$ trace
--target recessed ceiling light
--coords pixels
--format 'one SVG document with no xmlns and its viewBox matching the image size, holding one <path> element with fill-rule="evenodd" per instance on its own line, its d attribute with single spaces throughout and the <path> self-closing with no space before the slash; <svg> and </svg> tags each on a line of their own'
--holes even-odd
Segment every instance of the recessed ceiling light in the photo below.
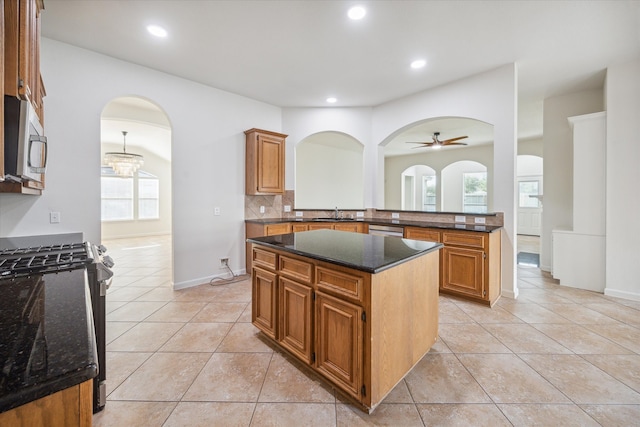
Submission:
<svg viewBox="0 0 640 427">
<path fill-rule="evenodd" d="M 330 103 L 334 103 L 337 102 L 337 98 L 333 97 L 330 97 L 326 99 L 326 102 Z"/>
<path fill-rule="evenodd" d="M 348 17 L 353 20 L 359 20 L 363 18 L 366 14 L 366 10 L 364 7 L 360 6 L 354 6 L 348 10 Z"/>
<path fill-rule="evenodd" d="M 167 37 L 168 33 L 165 29 L 159 26 L 155 25 L 148 25 L 147 27 L 147 31 L 154 36 L 162 38 Z"/>
<path fill-rule="evenodd" d="M 411 68 L 416 69 L 423 68 L 426 64 L 426 60 L 419 59 L 421 60 L 416 60 L 411 63 Z"/>
</svg>

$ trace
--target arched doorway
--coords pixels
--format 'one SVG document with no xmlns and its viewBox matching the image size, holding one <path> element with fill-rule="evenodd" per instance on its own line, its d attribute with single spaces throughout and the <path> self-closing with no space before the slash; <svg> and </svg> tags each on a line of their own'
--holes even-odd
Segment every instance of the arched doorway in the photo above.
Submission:
<svg viewBox="0 0 640 427">
<path fill-rule="evenodd" d="M 102 239 L 127 238 L 171 234 L 171 126 L 167 116 L 157 105 L 143 98 L 132 96 L 115 98 L 106 105 L 101 115 L 101 227 Z M 142 167 L 130 176 L 121 176 L 111 167 L 105 163 L 105 152 L 123 152 L 126 141 L 126 152 L 141 155 L 144 160 Z"/>
</svg>

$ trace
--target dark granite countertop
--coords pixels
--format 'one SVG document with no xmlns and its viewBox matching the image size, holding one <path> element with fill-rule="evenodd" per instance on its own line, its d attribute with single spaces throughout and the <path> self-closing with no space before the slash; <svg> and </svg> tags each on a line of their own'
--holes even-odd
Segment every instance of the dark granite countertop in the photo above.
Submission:
<svg viewBox="0 0 640 427">
<path fill-rule="evenodd" d="M 3 294 L 0 303 L 0 413 L 76 385 L 95 377 L 98 372 L 97 354 L 89 287 L 85 281 L 86 273 L 84 269 L 12 279 L 0 279 L 0 290 Z"/>
<path fill-rule="evenodd" d="M 360 222 L 370 224 L 400 226 L 406 226 L 426 228 L 435 228 L 453 230 L 458 230 L 484 232 L 493 232 L 503 228 L 502 226 L 478 224 L 448 223 L 420 221 L 397 219 L 355 218 L 357 219 L 342 219 L 338 220 L 332 219 L 324 219 L 320 221 L 310 218 L 265 218 L 263 219 L 246 219 L 245 223 L 268 224 L 273 224 L 289 222 L 344 222 L 348 223 L 353 222 Z"/>
<path fill-rule="evenodd" d="M 252 238 L 246 240 L 252 243 L 262 245 L 294 254 L 351 268 L 375 274 L 415 258 L 440 249 L 443 245 L 439 243 L 406 239 L 395 237 L 363 234 L 329 230 L 316 230 L 298 233 Z"/>
</svg>

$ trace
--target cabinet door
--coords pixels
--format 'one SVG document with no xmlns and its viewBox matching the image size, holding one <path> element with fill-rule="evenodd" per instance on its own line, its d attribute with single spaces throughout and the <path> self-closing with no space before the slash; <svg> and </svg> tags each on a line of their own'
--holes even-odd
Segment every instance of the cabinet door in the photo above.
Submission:
<svg viewBox="0 0 640 427">
<path fill-rule="evenodd" d="M 363 229 L 363 224 L 359 223 L 336 223 L 334 226 L 334 230 L 362 233 Z"/>
<path fill-rule="evenodd" d="M 290 233 L 291 231 L 290 224 L 288 223 L 281 223 L 277 224 L 273 224 L 265 225 L 265 235 L 268 236 L 284 234 Z"/>
<path fill-rule="evenodd" d="M 308 231 L 308 229 L 309 229 L 307 224 L 294 224 L 296 223 L 292 224 L 292 232 L 297 232 Z"/>
<path fill-rule="evenodd" d="M 312 363 L 311 335 L 312 317 L 312 288 L 283 277 L 279 277 L 279 304 L 280 316 L 279 339 L 281 345 L 296 355 L 302 360 L 308 364 Z"/>
<path fill-rule="evenodd" d="M 272 339 L 276 339 L 277 309 L 277 300 L 278 296 L 277 289 L 277 274 L 253 267 L 252 272 L 252 323 Z"/>
<path fill-rule="evenodd" d="M 363 333 L 362 308 L 316 291 L 315 315 L 316 353 L 316 369 L 337 384 L 345 391 L 359 399 L 361 395 L 363 363 Z"/>
<path fill-rule="evenodd" d="M 284 150 L 285 148 L 284 139 L 275 136 L 258 134 L 258 173 L 257 192 L 264 193 L 283 194 L 284 190 Z"/>
<path fill-rule="evenodd" d="M 308 230 L 328 229 L 332 229 L 334 228 L 334 224 L 332 223 L 312 223 L 308 225 Z"/>
<path fill-rule="evenodd" d="M 484 252 L 480 250 L 458 248 L 445 246 L 442 250 L 442 279 L 441 284 L 442 288 L 471 296 L 483 298 L 486 296 L 484 282 Z"/>
<path fill-rule="evenodd" d="M 440 231 L 425 228 L 411 227 L 405 227 L 404 232 L 404 237 L 409 239 L 430 241 L 437 242 L 441 242 L 440 235 Z"/>
</svg>

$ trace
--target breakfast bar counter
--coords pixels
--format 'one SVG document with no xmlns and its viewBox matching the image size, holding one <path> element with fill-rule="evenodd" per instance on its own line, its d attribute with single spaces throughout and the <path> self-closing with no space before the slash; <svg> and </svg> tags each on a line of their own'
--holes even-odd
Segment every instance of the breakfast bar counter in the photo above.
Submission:
<svg viewBox="0 0 640 427">
<path fill-rule="evenodd" d="M 316 230 L 306 232 L 251 238 L 252 278 L 252 322 L 275 345 L 291 354 L 366 412 L 372 412 L 386 396 L 422 358 L 436 341 L 438 332 L 438 308 L 439 250 L 443 245 L 439 243 L 331 230 Z"/>
</svg>

